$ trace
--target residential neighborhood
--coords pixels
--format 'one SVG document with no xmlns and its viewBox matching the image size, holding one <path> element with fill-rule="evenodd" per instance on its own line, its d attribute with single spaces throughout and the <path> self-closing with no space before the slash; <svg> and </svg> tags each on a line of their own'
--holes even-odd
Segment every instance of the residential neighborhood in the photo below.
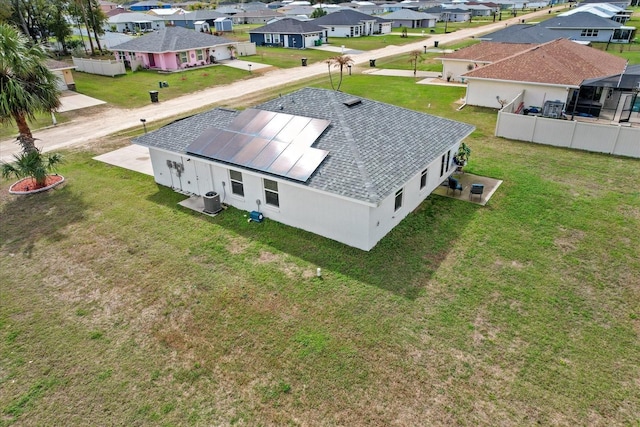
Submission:
<svg viewBox="0 0 640 427">
<path fill-rule="evenodd" d="M 635 425 L 640 419 L 640 196 L 636 184 L 640 179 L 640 7 L 637 1 L 362 1 L 326 3 L 296 0 L 236 2 L 190 1 L 57 0 L 49 3 L 8 2 L 0 13 L 0 343 L 0 425 L 297 425 L 330 426 L 507 425 Z"/>
</svg>

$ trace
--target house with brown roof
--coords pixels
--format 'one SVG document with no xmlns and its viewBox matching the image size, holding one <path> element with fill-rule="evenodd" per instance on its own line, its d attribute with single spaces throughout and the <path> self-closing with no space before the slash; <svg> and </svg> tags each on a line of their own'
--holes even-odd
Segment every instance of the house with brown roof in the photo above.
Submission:
<svg viewBox="0 0 640 427">
<path fill-rule="evenodd" d="M 443 67 L 443 75 L 450 81 L 464 81 L 462 75 L 479 67 L 485 66 L 500 60 L 504 59 L 528 49 L 535 45 L 531 44 L 498 43 L 481 42 L 455 51 L 437 59 L 441 60 Z"/>
<path fill-rule="evenodd" d="M 498 108 L 522 94 L 522 105 L 525 109 L 530 106 L 541 108 L 546 101 L 558 101 L 563 104 L 569 102 L 576 95 L 583 80 L 622 73 L 625 68 L 626 60 L 605 52 L 564 39 L 558 39 L 553 41 L 532 47 L 485 66 L 476 68 L 462 75 L 467 85 L 465 100 L 468 105 Z"/>
</svg>

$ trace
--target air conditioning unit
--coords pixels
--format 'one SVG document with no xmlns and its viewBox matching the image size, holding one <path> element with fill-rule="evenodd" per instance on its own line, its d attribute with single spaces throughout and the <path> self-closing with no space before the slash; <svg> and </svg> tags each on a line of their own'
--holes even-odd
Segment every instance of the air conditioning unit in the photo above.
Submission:
<svg viewBox="0 0 640 427">
<path fill-rule="evenodd" d="M 215 192 L 208 192 L 203 196 L 204 202 L 204 213 L 212 214 L 216 214 L 222 210 L 220 199 L 220 195 Z"/>
</svg>

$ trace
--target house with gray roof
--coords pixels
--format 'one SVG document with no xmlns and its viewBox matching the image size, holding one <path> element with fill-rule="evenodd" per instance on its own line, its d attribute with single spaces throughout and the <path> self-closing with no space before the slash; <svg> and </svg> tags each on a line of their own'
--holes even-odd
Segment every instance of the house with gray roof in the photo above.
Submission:
<svg viewBox="0 0 640 427">
<path fill-rule="evenodd" d="M 258 46 L 280 46 L 288 48 L 296 48 L 301 49 L 322 44 L 323 40 L 326 40 L 326 29 L 313 23 L 312 21 L 302 21 L 292 18 L 284 18 L 255 29 L 249 31 L 250 41 Z"/>
<path fill-rule="evenodd" d="M 145 13 L 137 12 L 129 12 L 125 13 L 120 13 L 109 17 L 105 25 L 105 30 L 119 33 L 142 32 L 147 32 L 161 29 L 165 27 L 165 22 L 163 18 Z"/>
<path fill-rule="evenodd" d="M 315 19 L 312 22 L 327 29 L 328 36 L 339 37 L 355 37 L 366 36 L 376 34 L 386 34 L 391 33 L 391 21 L 386 19 L 369 15 L 350 9 L 342 9 Z"/>
<path fill-rule="evenodd" d="M 427 198 L 454 171 L 453 157 L 460 144 L 475 128 L 470 125 L 331 90 L 312 88 L 305 88 L 242 111 L 218 108 L 177 121 L 133 140 L 134 144 L 148 146 L 156 183 L 196 197 L 219 197 L 222 203 L 250 212 L 251 218 L 263 217 L 317 234 L 363 250 L 369 250 Z"/>
<path fill-rule="evenodd" d="M 484 41 L 511 43 L 545 43 L 560 38 L 565 38 L 587 44 L 593 42 L 629 43 L 635 36 L 636 28 L 624 25 L 613 20 L 601 17 L 588 12 L 582 12 L 564 16 L 558 16 L 542 22 L 533 24 L 520 24 L 507 27 L 501 30 L 478 37 Z"/>
<path fill-rule="evenodd" d="M 131 11 L 143 12 L 148 11 L 154 9 L 166 9 L 171 8 L 172 5 L 168 3 L 164 3 L 156 0 L 144 0 L 128 6 Z"/>
<path fill-rule="evenodd" d="M 392 27 L 419 28 L 434 28 L 438 19 L 437 15 L 414 11 L 409 9 L 403 9 L 384 15 L 385 19 L 392 21 Z"/>
<path fill-rule="evenodd" d="M 232 21 L 229 16 L 226 15 L 214 10 L 203 9 L 185 13 L 181 15 L 179 15 L 164 17 L 165 21 L 168 26 L 178 26 L 190 29 L 198 29 L 202 28 L 202 23 L 206 23 L 209 28 L 218 32 L 232 31 L 233 27 Z M 216 22 L 225 22 L 224 26 L 216 25 Z"/>
<path fill-rule="evenodd" d="M 235 41 L 205 33 L 180 27 L 167 27 L 161 30 L 152 32 L 127 42 L 111 47 L 117 60 L 122 60 L 131 64 L 132 69 L 137 69 L 136 64 L 146 68 L 168 71 L 208 64 L 214 60 L 230 59 L 232 52 L 231 48 L 236 46 Z"/>
</svg>

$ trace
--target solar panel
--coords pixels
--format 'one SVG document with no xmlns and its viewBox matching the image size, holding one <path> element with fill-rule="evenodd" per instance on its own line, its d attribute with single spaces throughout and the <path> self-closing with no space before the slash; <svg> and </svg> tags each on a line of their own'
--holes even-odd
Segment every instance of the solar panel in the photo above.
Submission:
<svg viewBox="0 0 640 427">
<path fill-rule="evenodd" d="M 239 114 L 226 129 L 210 128 L 197 137 L 187 148 L 186 152 L 249 168 L 301 181 L 307 181 L 329 152 L 310 147 L 329 125 L 331 121 L 262 110 L 248 109 Z"/>
<path fill-rule="evenodd" d="M 302 156 L 306 150 L 304 146 L 298 146 L 294 144 L 289 144 L 287 148 L 274 160 L 267 170 L 267 172 L 286 177 L 287 173 Z"/>
<path fill-rule="evenodd" d="M 312 149 L 310 150 L 306 150 L 304 154 L 288 172 L 286 176 L 289 178 L 304 182 L 308 180 L 329 153 L 328 151 L 316 149 Z"/>
</svg>

